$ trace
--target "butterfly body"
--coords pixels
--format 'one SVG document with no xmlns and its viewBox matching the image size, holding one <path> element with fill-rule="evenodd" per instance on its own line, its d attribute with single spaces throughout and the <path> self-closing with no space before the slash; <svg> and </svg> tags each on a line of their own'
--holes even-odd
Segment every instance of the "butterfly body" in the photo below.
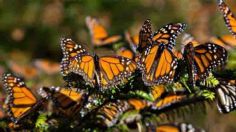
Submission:
<svg viewBox="0 0 236 132">
<path fill-rule="evenodd" d="M 172 83 L 174 79 L 176 69 L 178 64 L 177 59 L 173 52 L 173 46 L 175 46 L 175 40 L 178 35 L 185 29 L 186 25 L 187 24 L 181 23 L 173 23 L 168 24 L 161 28 L 153 34 L 152 33 L 150 20 L 149 19 L 144 22 L 144 23 L 140 31 L 139 38 L 139 44 L 137 49 L 140 54 L 138 54 L 138 67 L 141 71 L 143 80 L 146 85 L 150 86 L 162 84 Z"/>
</svg>

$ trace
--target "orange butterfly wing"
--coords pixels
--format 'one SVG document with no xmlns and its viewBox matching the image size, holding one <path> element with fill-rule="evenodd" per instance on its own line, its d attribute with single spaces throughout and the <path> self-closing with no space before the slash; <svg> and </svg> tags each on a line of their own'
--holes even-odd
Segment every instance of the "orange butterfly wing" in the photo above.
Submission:
<svg viewBox="0 0 236 132">
<path fill-rule="evenodd" d="M 130 109 L 130 106 L 127 101 L 119 100 L 115 100 L 117 101 L 105 103 L 102 107 L 98 109 L 96 113 L 96 117 L 98 118 L 97 120 L 99 124 L 105 127 L 110 127 L 114 125 L 118 120 L 119 116 L 123 114 L 125 112 Z"/>
<path fill-rule="evenodd" d="M 235 38 L 236 36 L 236 19 L 233 14 L 229 7 L 227 6 L 223 0 L 217 0 L 219 1 L 218 4 L 220 10 L 223 14 L 224 20 L 226 24 L 226 25 L 230 31 L 233 35 Z"/>
<path fill-rule="evenodd" d="M 209 43 L 205 43 L 207 44 L 200 45 L 194 48 L 195 53 L 194 60 L 198 70 L 196 71 L 199 73 L 197 73 L 200 77 L 204 74 L 208 74 L 208 71 L 210 71 L 214 68 L 216 68 L 220 66 L 222 66 L 226 64 L 227 56 L 227 51 L 222 47 L 215 44 Z"/>
<path fill-rule="evenodd" d="M 90 31 L 90 32 L 92 39 L 92 43 L 97 46 L 100 46 L 109 44 L 119 41 L 121 38 L 121 36 L 117 35 L 112 36 L 108 36 L 108 34 L 105 28 L 99 23 L 97 19 L 91 17 L 87 17 L 86 19 L 86 23 Z"/>
<path fill-rule="evenodd" d="M 91 85 L 93 86 L 94 80 L 94 72 L 95 68 L 94 59 L 81 45 L 77 44 L 73 41 L 71 39 L 67 39 L 63 38 L 61 41 L 61 45 L 63 52 L 63 58 L 61 64 L 61 71 L 63 75 L 63 76 L 67 76 L 70 73 L 75 73 L 81 75 L 85 80 L 87 82 Z"/>
<path fill-rule="evenodd" d="M 211 36 L 210 42 L 217 44 L 227 49 L 227 50 L 231 50 L 236 47 L 236 40 L 233 35 L 222 35 L 224 36 L 212 37 Z"/>
<path fill-rule="evenodd" d="M 180 95 L 172 94 L 170 95 L 163 97 L 165 98 L 160 98 L 156 100 L 153 104 L 153 108 L 156 109 L 163 109 L 165 107 L 170 106 L 170 105 L 181 101 L 185 99 L 186 99 L 186 95 Z"/>
<path fill-rule="evenodd" d="M 176 42 L 176 37 L 182 32 L 183 32 L 186 27 L 186 24 L 182 23 L 177 23 L 173 24 L 171 23 L 161 28 L 153 34 L 152 41 L 155 43 L 160 44 L 160 43 L 164 44 L 168 46 L 168 48 L 172 49 Z"/>
<path fill-rule="evenodd" d="M 155 44 L 157 45 L 150 46 L 148 50 L 146 50 L 150 52 L 146 52 L 144 57 L 142 57 L 140 61 L 138 63 L 139 68 L 142 72 L 143 80 L 145 84 L 151 86 L 161 84 L 170 83 L 173 81 L 178 62 L 177 63 L 177 59 L 171 51 L 162 44 L 160 45 Z"/>
<path fill-rule="evenodd" d="M 112 87 L 123 82 L 135 72 L 136 68 L 136 63 L 130 59 L 118 56 L 110 57 L 112 56 L 105 56 L 100 58 L 99 59 L 99 67 L 98 74 L 99 80 L 98 78 L 98 83 L 102 89 L 105 89 L 109 87 Z"/>
<path fill-rule="evenodd" d="M 30 89 L 26 87 L 25 83 L 19 78 L 14 76 L 11 74 L 8 74 L 4 75 L 4 86 L 6 89 L 9 96 L 9 101 L 8 99 L 7 105 L 8 113 L 14 123 L 16 123 L 24 117 L 35 107 L 37 103 L 37 99 L 30 90 Z"/>
<path fill-rule="evenodd" d="M 58 87 L 54 87 L 46 88 L 48 87 L 43 87 L 43 88 L 39 90 L 41 90 L 40 94 L 45 98 L 51 98 L 57 108 L 66 115 L 69 116 L 75 116 L 79 112 L 84 100 L 85 94 L 83 91 L 79 92 L 80 91 L 75 91 L 75 90 L 71 88 L 71 89 L 62 88 Z"/>
<path fill-rule="evenodd" d="M 227 51 L 222 47 L 216 44 L 211 43 L 207 43 L 199 45 L 195 47 L 190 43 L 185 46 L 185 48 L 184 59 L 185 57 L 188 63 L 188 67 L 187 67 L 189 72 L 190 80 L 194 87 L 196 79 L 202 79 L 206 78 L 213 69 L 224 66 L 226 64 L 227 58 Z"/>
</svg>

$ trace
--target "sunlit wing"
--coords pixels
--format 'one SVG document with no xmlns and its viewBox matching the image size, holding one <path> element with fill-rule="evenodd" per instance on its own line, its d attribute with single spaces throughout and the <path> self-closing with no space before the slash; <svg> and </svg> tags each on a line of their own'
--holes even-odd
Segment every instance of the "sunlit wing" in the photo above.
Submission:
<svg viewBox="0 0 236 132">
<path fill-rule="evenodd" d="M 30 90 L 25 84 L 22 80 L 22 79 L 15 76 L 11 74 L 5 74 L 3 77 L 4 87 L 6 90 L 9 97 L 9 99 L 7 102 L 7 108 L 8 114 L 10 118 L 14 123 L 18 123 L 19 119 L 20 120 L 27 115 L 33 110 L 37 103 L 37 99 Z"/>
<path fill-rule="evenodd" d="M 98 21 L 98 20 L 89 16 L 87 17 L 86 18 L 86 23 L 89 29 L 92 41 L 92 43 L 96 46 L 100 46 L 109 44 L 114 43 L 120 40 L 121 38 L 122 37 L 118 35 L 110 36 L 109 36 L 106 30 Z"/>
<path fill-rule="evenodd" d="M 177 23 L 171 24 L 173 23 L 169 24 L 168 24 L 161 28 L 153 34 L 152 41 L 155 43 L 159 44 L 163 44 L 167 45 L 168 48 L 171 49 L 175 46 L 176 41 L 176 37 L 182 32 L 183 32 L 186 27 L 186 24 L 182 23 Z"/>
<path fill-rule="evenodd" d="M 93 56 L 90 55 L 80 44 L 76 44 L 75 42 L 70 39 L 62 38 L 61 41 L 61 45 L 63 52 L 63 58 L 61 62 L 61 71 L 63 76 L 67 76 L 69 73 L 73 73 L 81 75 L 85 80 L 87 82 L 91 85 L 94 85 L 94 75 L 95 65 Z"/>
<path fill-rule="evenodd" d="M 225 23 L 228 28 L 235 38 L 236 36 L 236 19 L 231 10 L 230 9 L 223 0 L 218 0 L 218 4 L 219 8 L 223 15 Z"/>
<path fill-rule="evenodd" d="M 146 85 L 151 86 L 160 84 L 164 84 L 173 82 L 176 68 L 177 68 L 177 63 L 178 65 L 177 59 L 174 55 L 171 50 L 167 48 L 162 44 L 156 44 L 149 47 L 149 48 L 151 48 L 146 50 L 150 52 L 145 52 L 145 54 L 141 59 L 138 64 L 139 68 L 141 71 L 143 80 Z"/>
<path fill-rule="evenodd" d="M 136 69 L 136 63 L 132 60 L 119 56 L 113 56 L 115 57 L 109 56 L 106 56 L 99 58 L 99 63 L 98 76 L 99 76 L 98 83 L 100 86 L 100 88 L 105 89 L 109 87 L 112 87 L 121 83 L 132 75 L 132 73 L 134 73 Z"/>
</svg>

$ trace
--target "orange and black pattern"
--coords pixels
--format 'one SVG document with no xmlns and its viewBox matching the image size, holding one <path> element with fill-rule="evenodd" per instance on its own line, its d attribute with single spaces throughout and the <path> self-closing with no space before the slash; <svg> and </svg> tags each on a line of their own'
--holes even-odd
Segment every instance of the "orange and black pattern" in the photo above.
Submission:
<svg viewBox="0 0 236 132">
<path fill-rule="evenodd" d="M 63 50 L 63 54 L 64 56 L 61 63 L 62 71 L 63 76 L 67 76 L 70 73 L 74 73 L 83 76 L 84 80 L 90 84 L 91 86 L 95 86 L 98 85 L 98 86 L 101 90 L 109 88 L 119 84 L 129 77 L 135 72 L 136 68 L 136 64 L 133 60 L 120 56 L 108 56 L 98 57 L 97 55 L 93 56 L 92 56 L 79 44 L 77 44 L 70 39 L 62 39 L 61 44 L 61 46 Z"/>
<path fill-rule="evenodd" d="M 226 25 L 234 37 L 236 37 L 236 19 L 231 10 L 230 9 L 223 0 L 218 0 L 218 5 L 220 10 L 223 14 L 224 20 Z"/>
<path fill-rule="evenodd" d="M 174 79 L 175 73 L 175 71 L 177 67 L 178 61 L 177 63 L 177 58 L 170 49 L 163 44 L 153 44 L 155 45 L 151 45 L 146 49 L 145 53 L 140 59 L 138 63 L 138 66 L 141 71 L 143 80 L 146 85 L 151 86 L 161 84 L 172 83 Z"/>
<path fill-rule="evenodd" d="M 182 23 L 172 23 L 168 24 L 158 30 L 159 31 L 154 32 L 152 39 L 153 43 L 161 44 L 165 44 L 169 49 L 172 49 L 175 45 L 177 36 L 182 32 L 183 32 L 186 27 L 186 24 Z"/>
<path fill-rule="evenodd" d="M 197 46 L 194 47 L 192 43 L 191 42 L 185 46 L 185 50 L 184 57 L 186 60 L 188 64 L 188 68 L 190 79 L 191 84 L 194 86 L 195 86 L 195 81 L 198 79 L 205 79 L 213 69 L 222 67 L 226 64 L 227 56 L 227 51 L 222 47 L 216 44 L 210 43 L 201 44 Z"/>
<path fill-rule="evenodd" d="M 42 88 L 41 88 L 39 93 L 42 97 L 51 99 L 56 107 L 56 109 L 58 109 L 64 114 L 70 117 L 77 115 L 79 111 L 80 111 L 86 96 L 85 92 L 81 91 L 75 91 L 75 89 L 71 88 L 70 89 L 66 88 L 57 87 L 53 87 L 47 88 L 49 87 L 44 87 Z"/>
<path fill-rule="evenodd" d="M 147 48 L 148 46 L 152 44 L 152 40 L 150 39 L 152 39 L 152 35 L 151 22 L 149 19 L 147 19 L 142 26 L 140 31 L 139 34 L 139 43 L 137 47 L 137 51 L 142 54 Z"/>
<path fill-rule="evenodd" d="M 152 109 L 155 109 L 160 110 L 172 105 L 177 103 L 181 103 L 183 100 L 187 99 L 187 96 L 183 94 L 177 95 L 179 94 L 167 94 L 169 95 L 164 95 L 161 97 L 155 100 L 153 104 L 152 105 Z"/>
<path fill-rule="evenodd" d="M 124 57 L 118 56 L 103 56 L 98 59 L 98 65 L 99 65 L 96 71 L 98 74 L 98 84 L 100 88 L 104 89 L 115 86 L 123 82 L 133 74 L 131 73 L 134 73 L 136 69 L 136 64 L 134 61 Z"/>
<path fill-rule="evenodd" d="M 4 88 L 5 88 L 9 99 L 8 99 L 6 103 L 8 113 L 7 113 L 11 120 L 13 122 L 16 124 L 22 119 L 31 113 L 39 106 L 39 103 L 37 99 L 33 93 L 31 91 L 25 84 L 25 83 L 22 79 L 15 76 L 11 74 L 6 74 L 3 76 Z"/>
<path fill-rule="evenodd" d="M 96 122 L 104 127 L 110 127 L 114 125 L 118 120 L 119 116 L 123 114 L 126 111 L 130 109 L 131 109 L 131 108 L 127 101 L 118 100 L 114 102 L 109 102 L 105 104 L 100 108 L 98 110 L 96 114 L 96 117 L 98 120 L 98 122 Z"/>
<path fill-rule="evenodd" d="M 109 36 L 106 30 L 98 21 L 98 20 L 89 16 L 87 17 L 86 18 L 86 22 L 87 26 L 89 29 L 91 37 L 92 43 L 96 46 L 101 46 L 114 43 L 120 40 L 121 38 L 122 37 L 118 35 L 110 36 Z"/>
<path fill-rule="evenodd" d="M 61 46 L 63 53 L 63 57 L 61 63 L 61 72 L 63 76 L 67 76 L 67 75 L 72 72 L 81 75 L 86 82 L 91 85 L 93 85 L 94 81 L 94 71 L 95 69 L 94 60 L 93 56 L 88 53 L 81 45 L 75 43 L 72 39 L 67 38 L 62 38 L 61 41 Z"/>
<path fill-rule="evenodd" d="M 232 50 L 235 49 L 236 45 L 236 40 L 234 36 L 230 34 L 230 35 L 217 36 L 213 37 L 210 38 L 210 42 L 217 44 L 223 47 L 228 50 Z"/>
</svg>

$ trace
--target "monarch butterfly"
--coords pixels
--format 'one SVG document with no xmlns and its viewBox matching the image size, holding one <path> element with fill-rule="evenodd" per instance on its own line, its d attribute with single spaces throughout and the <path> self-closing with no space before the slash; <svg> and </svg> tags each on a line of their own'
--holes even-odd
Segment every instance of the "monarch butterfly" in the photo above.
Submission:
<svg viewBox="0 0 236 132">
<path fill-rule="evenodd" d="M 141 71 L 143 80 L 146 85 L 151 86 L 161 84 L 170 83 L 173 81 L 178 62 L 176 57 L 173 53 L 171 48 L 175 41 L 176 36 L 184 29 L 185 25 L 180 23 L 174 24 L 169 24 L 160 29 L 152 35 L 151 26 L 150 20 L 146 20 L 140 31 L 140 40 L 138 49 L 141 54 L 138 61 L 138 66 Z"/>
<path fill-rule="evenodd" d="M 215 68 L 222 66 L 224 66 L 227 60 L 227 51 L 222 47 L 216 44 L 212 43 L 207 43 L 199 45 L 194 47 L 192 43 L 191 42 L 185 46 L 184 51 L 184 58 L 186 59 L 188 66 L 187 66 L 189 73 L 189 80 L 191 85 L 195 86 L 195 81 L 199 79 L 203 79 L 207 77 L 209 73 L 210 72 Z"/>
<path fill-rule="evenodd" d="M 98 109 L 96 113 L 97 123 L 101 125 L 103 127 L 110 127 L 114 125 L 118 120 L 118 117 L 124 113 L 126 111 L 130 109 L 131 109 L 131 108 L 127 101 L 118 100 L 116 101 L 106 103 L 100 108 Z"/>
<path fill-rule="evenodd" d="M 145 84 L 149 86 L 151 86 L 161 84 L 170 83 L 173 81 L 178 62 L 177 63 L 177 59 L 175 56 L 172 52 L 172 51 L 167 48 L 164 44 L 156 44 L 148 47 L 147 52 L 141 58 L 138 62 L 139 69 L 141 70 L 142 74 L 142 78 Z"/>
<path fill-rule="evenodd" d="M 230 82 L 230 80 L 226 81 L 220 81 L 220 82 L 215 88 L 216 92 L 217 104 L 218 110 L 222 113 L 227 113 L 235 109 L 236 109 L 236 85 L 234 81 L 234 83 Z"/>
<path fill-rule="evenodd" d="M 67 76 L 70 73 L 74 73 L 83 76 L 84 80 L 89 84 L 92 86 L 97 86 L 102 90 L 115 86 L 122 82 L 127 78 L 131 76 L 132 74 L 136 69 L 136 63 L 130 59 L 118 56 L 109 56 L 99 57 L 95 55 L 95 56 L 90 55 L 81 45 L 77 44 L 73 41 L 71 39 L 67 39 L 63 38 L 62 40 L 61 38 L 61 45 L 63 52 L 64 57 L 63 58 L 61 64 L 62 72 L 63 76 Z M 96 81 L 94 78 L 96 74 Z"/>
<path fill-rule="evenodd" d="M 92 41 L 92 43 L 96 46 L 101 46 L 117 42 L 118 41 L 121 39 L 121 36 L 117 35 L 113 36 L 108 36 L 108 34 L 106 30 L 98 21 L 98 20 L 89 16 L 87 17 L 86 18 L 86 24 L 90 32 L 91 37 Z"/>
<path fill-rule="evenodd" d="M 27 116 L 40 107 L 43 102 L 43 98 L 42 100 L 38 100 L 35 96 L 25 84 L 23 80 L 22 79 L 11 74 L 4 74 L 3 78 L 4 86 L 8 95 L 9 99 L 7 102 L 7 109 L 8 113 L 7 113 L 11 120 L 13 122 L 16 124 Z"/>
<path fill-rule="evenodd" d="M 236 40 L 233 35 L 224 35 L 222 36 L 212 37 L 210 38 L 210 42 L 217 44 L 223 47 L 228 50 L 231 50 L 236 47 Z"/>
<path fill-rule="evenodd" d="M 112 101 L 105 103 L 102 107 L 97 110 L 96 116 L 99 122 L 99 124 L 101 124 L 106 127 L 110 127 L 115 124 L 118 120 L 120 115 L 121 115 L 125 112 L 129 111 L 130 110 L 137 110 L 139 111 L 149 107 L 150 105 L 151 107 L 151 103 L 145 100 L 140 99 L 136 99 L 132 98 L 130 99 L 124 100 L 120 100 Z M 102 120 L 99 120 L 100 119 Z"/>
<path fill-rule="evenodd" d="M 160 124 L 154 127 L 155 126 L 148 127 L 148 130 L 151 132 L 205 132 L 205 130 L 196 128 L 191 124 L 187 123 L 180 123 L 174 122 L 176 123 L 172 123 Z"/>
<path fill-rule="evenodd" d="M 44 98 L 48 98 L 52 99 L 52 100 L 57 108 L 64 114 L 70 117 L 71 116 L 75 116 L 80 110 L 84 101 L 86 95 L 85 92 L 81 91 L 81 92 L 73 90 L 72 88 L 68 89 L 59 87 L 53 87 L 47 88 L 49 87 L 44 87 L 40 89 L 40 95 L 44 97 Z"/>
<path fill-rule="evenodd" d="M 225 23 L 228 28 L 234 37 L 236 37 L 236 19 L 231 10 L 230 9 L 223 0 L 218 0 L 218 4 L 219 8 L 223 15 Z"/>
<path fill-rule="evenodd" d="M 135 53 L 139 43 L 139 34 L 137 34 L 133 36 L 131 36 L 129 32 L 125 32 L 125 37 L 128 42 L 130 46 L 130 47 L 134 53 Z"/>
<path fill-rule="evenodd" d="M 117 55 L 120 56 L 133 60 L 131 59 L 134 59 L 134 55 L 135 56 L 133 52 L 130 50 L 124 47 L 120 48 L 117 52 Z"/>
</svg>

